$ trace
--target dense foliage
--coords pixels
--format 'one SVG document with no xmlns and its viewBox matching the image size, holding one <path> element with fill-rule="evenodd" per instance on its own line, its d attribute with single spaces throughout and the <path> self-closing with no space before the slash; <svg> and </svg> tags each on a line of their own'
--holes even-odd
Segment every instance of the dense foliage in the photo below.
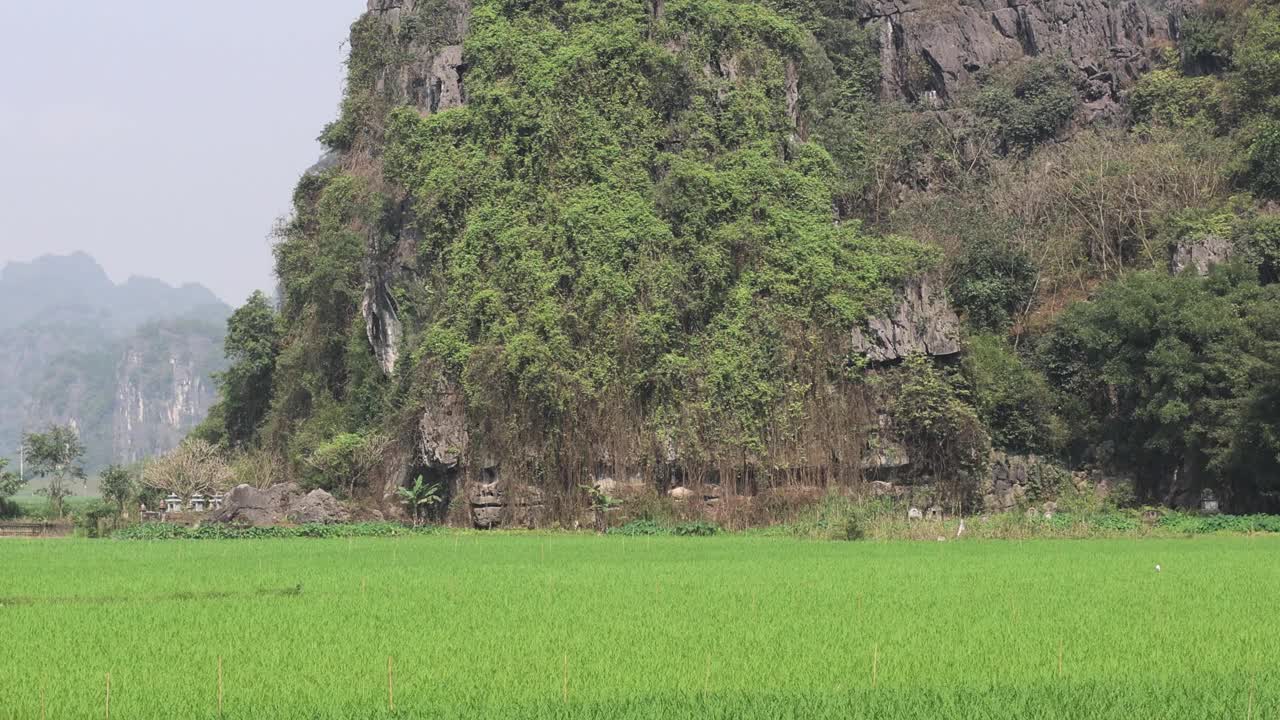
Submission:
<svg viewBox="0 0 1280 720">
<path fill-rule="evenodd" d="M 1280 436 L 1277 432 L 1277 410 L 1280 406 L 1280 285 L 1259 286 L 1253 267 L 1218 267 L 1209 278 L 1148 272 L 1133 274 L 1104 289 L 1094 300 L 1071 307 L 1039 348 L 1040 361 L 1058 394 L 1079 453 L 1108 453 L 1102 459 L 1130 469 L 1139 480 L 1139 490 L 1149 500 L 1166 503 L 1208 487 L 1243 508 L 1280 490 Z"/>
</svg>

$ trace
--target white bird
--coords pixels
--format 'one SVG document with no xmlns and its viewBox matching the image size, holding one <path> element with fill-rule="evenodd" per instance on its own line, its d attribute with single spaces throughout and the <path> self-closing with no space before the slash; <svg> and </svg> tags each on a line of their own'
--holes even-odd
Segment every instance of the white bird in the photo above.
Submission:
<svg viewBox="0 0 1280 720">
<path fill-rule="evenodd" d="M 1157 572 L 1161 572 L 1161 566 L 1158 564 L 1156 564 L 1155 567 L 1155 571 Z"/>
</svg>

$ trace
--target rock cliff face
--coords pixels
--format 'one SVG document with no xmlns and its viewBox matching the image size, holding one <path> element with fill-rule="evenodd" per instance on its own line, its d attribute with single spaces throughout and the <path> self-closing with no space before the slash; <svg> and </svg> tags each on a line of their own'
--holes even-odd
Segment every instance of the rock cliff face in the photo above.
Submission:
<svg viewBox="0 0 1280 720">
<path fill-rule="evenodd" d="M 87 447 L 86 463 L 91 472 L 111 463 L 129 463 L 172 448 L 206 415 L 217 396 L 211 374 L 223 368 L 222 341 L 228 308 L 200 287 L 173 288 L 155 280 L 137 279 L 115 286 L 90 257 L 79 255 L 8 266 L 0 277 L 0 325 L 7 339 L 0 347 L 0 457 L 15 454 L 23 432 L 37 431 L 52 423 L 75 425 Z"/>
<path fill-rule="evenodd" d="M 869 318 L 866 328 L 853 328 L 853 349 L 875 364 L 899 360 L 915 353 L 938 357 L 952 356 L 960 352 L 960 322 L 942 290 L 927 277 L 907 282 L 899 294 L 891 314 Z"/>
<path fill-rule="evenodd" d="M 980 73 L 1030 56 L 1062 59 L 1074 72 L 1075 85 L 1084 90 L 1087 120 L 1114 115 L 1119 109 L 1119 93 L 1150 67 L 1155 53 L 1177 39 L 1180 20 L 1191 2 L 1158 3 L 1153 0 L 1031 0 L 978 0 L 974 2 L 945 2 L 937 0 L 887 0 L 866 4 L 858 13 L 862 21 L 879 27 L 882 96 L 943 106 Z"/>
<path fill-rule="evenodd" d="M 463 44 L 470 26 L 471 0 L 369 0 L 368 11 L 392 40 L 397 55 L 407 61 L 387 65 L 379 72 L 374 91 L 389 106 L 409 105 L 425 115 L 462 106 L 465 102 Z M 387 246 L 371 238 L 371 255 L 378 257 L 367 266 L 365 291 L 361 304 L 367 335 L 384 373 L 389 376 L 395 373 L 403 331 L 398 305 L 391 291 L 402 273 L 412 271 L 419 239 L 417 234 L 403 219 L 411 209 L 411 200 L 404 198 L 395 224 L 396 235 Z"/>
<path fill-rule="evenodd" d="M 115 401 L 112 416 L 112 457 L 115 462 L 134 463 L 167 451 L 178 445 L 188 432 L 205 418 L 216 399 L 216 390 L 210 376 L 211 369 L 221 366 L 222 347 L 216 334 L 184 333 L 178 327 L 158 325 L 151 326 L 154 336 L 132 338 L 123 351 L 117 368 Z"/>
</svg>

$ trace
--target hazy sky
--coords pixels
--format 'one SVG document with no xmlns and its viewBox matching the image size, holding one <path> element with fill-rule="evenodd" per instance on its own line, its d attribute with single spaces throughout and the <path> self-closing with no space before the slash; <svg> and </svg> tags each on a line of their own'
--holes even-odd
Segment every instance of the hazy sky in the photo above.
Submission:
<svg viewBox="0 0 1280 720">
<path fill-rule="evenodd" d="M 0 263 L 83 249 L 95 257 L 118 282 L 133 274 L 154 276 L 172 283 L 201 282 L 235 305 L 255 289 L 273 287 L 269 233 L 276 219 L 288 213 L 293 184 L 322 152 L 315 138 L 336 113 L 341 90 L 348 27 L 365 8 L 365 0 L 222 0 L 206 3 L 147 0 L 0 0 L 0 164 Z"/>
</svg>

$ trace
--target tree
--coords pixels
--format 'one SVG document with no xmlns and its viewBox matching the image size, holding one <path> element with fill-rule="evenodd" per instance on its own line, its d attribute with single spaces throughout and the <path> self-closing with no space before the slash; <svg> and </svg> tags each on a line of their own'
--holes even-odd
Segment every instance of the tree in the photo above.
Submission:
<svg viewBox="0 0 1280 720">
<path fill-rule="evenodd" d="M 125 504 L 136 494 L 136 484 L 133 473 L 126 468 L 113 464 L 102 472 L 100 478 L 100 489 L 103 499 L 116 504 L 118 509 L 118 515 L 124 515 Z"/>
<path fill-rule="evenodd" d="M 938 478 L 948 503 L 961 506 L 972 500 L 977 488 L 977 479 L 986 471 L 991 448 L 991 440 L 976 411 L 968 402 L 968 395 L 955 379 L 921 355 L 914 355 L 905 359 L 895 374 L 893 414 L 895 427 L 902 438 L 919 456 L 919 467 Z"/>
<path fill-rule="evenodd" d="M 994 446 L 1010 452 L 1048 454 L 1058 451 L 1065 441 L 1066 429 L 1062 422 L 1054 413 L 1054 395 L 1045 377 L 1033 368 L 1027 366 L 1004 338 L 993 335 L 979 335 L 968 338 L 962 368 L 972 390 L 972 399 L 980 418 L 988 429 Z"/>
<path fill-rule="evenodd" d="M 35 476 L 47 479 L 48 485 L 36 492 L 48 498 L 51 506 L 57 516 L 62 517 L 65 498 L 74 494 L 68 484 L 73 479 L 86 480 L 87 476 L 81 462 L 86 450 L 75 428 L 71 426 L 52 425 L 43 433 L 26 434 L 23 441 L 27 460 Z"/>
<path fill-rule="evenodd" d="M 0 508 L 2 508 L 6 499 L 15 495 L 25 484 L 25 480 L 7 469 L 9 461 L 7 458 L 0 458 Z"/>
<path fill-rule="evenodd" d="M 232 367 L 218 376 L 222 397 L 220 412 L 228 444 L 235 448 L 252 441 L 271 403 L 273 374 L 280 347 L 280 333 L 276 313 L 267 297 L 261 292 L 255 292 L 244 305 L 235 311 L 228 320 L 224 349 Z"/>
<path fill-rule="evenodd" d="M 227 462 L 218 449 L 204 440 L 189 439 L 176 449 L 149 462 L 143 470 L 142 481 L 144 485 L 186 499 L 198 494 L 207 495 L 228 490 L 235 478 Z"/>
<path fill-rule="evenodd" d="M 424 485 L 424 478 L 420 475 L 416 479 L 414 485 L 410 487 L 401 487 L 397 489 L 397 494 L 401 499 L 401 503 L 409 507 L 413 517 L 415 527 L 419 526 L 422 512 L 424 507 L 438 504 L 441 500 L 439 484 Z"/>
<path fill-rule="evenodd" d="M 1135 473 L 1140 500 L 1177 504 L 1193 503 L 1202 489 L 1214 489 L 1233 510 L 1257 510 L 1280 486 L 1280 409 L 1275 402 L 1280 393 L 1275 368 L 1280 366 L 1280 285 L 1259 286 L 1255 268 L 1242 264 L 1215 267 L 1208 278 L 1152 272 L 1134 273 L 1103 289 L 1093 300 L 1076 305 L 1063 315 L 1038 350 L 1039 361 L 1059 396 L 1059 404 L 1080 458 L 1104 461 Z"/>
</svg>

